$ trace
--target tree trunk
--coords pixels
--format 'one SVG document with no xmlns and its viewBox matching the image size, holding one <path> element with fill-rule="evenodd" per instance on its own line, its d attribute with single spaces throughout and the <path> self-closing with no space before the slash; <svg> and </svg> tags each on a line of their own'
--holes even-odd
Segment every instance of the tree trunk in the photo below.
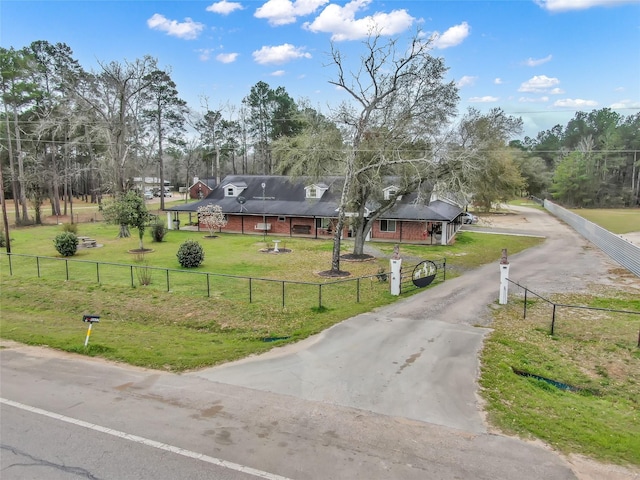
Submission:
<svg viewBox="0 0 640 480">
<path fill-rule="evenodd" d="M 18 184 L 16 176 L 13 152 L 13 146 L 11 140 L 11 136 L 10 125 L 8 121 L 6 122 L 7 136 L 8 151 L 9 157 L 10 171 L 12 190 L 12 194 L 15 211 L 15 222 L 17 225 L 21 223 L 20 220 L 21 219 L 20 214 L 18 198 Z M 6 102 L 2 102 L 4 103 L 5 116 L 8 120 L 9 116 Z M 3 196 L 3 202 L 5 200 Z"/>
<path fill-rule="evenodd" d="M 344 226 L 345 220 L 344 212 L 340 211 L 338 217 L 335 229 L 333 241 L 332 261 L 331 268 L 331 272 L 336 274 L 341 272 L 340 267 L 340 256 L 341 242 L 342 230 Z"/>
<path fill-rule="evenodd" d="M 16 154 L 18 162 L 18 188 L 19 192 L 14 192 L 14 196 L 19 194 L 19 199 L 22 209 L 22 219 L 25 223 L 28 219 L 27 199 L 26 198 L 24 180 L 25 182 L 24 172 L 23 151 L 22 153 L 20 131 L 18 121 L 18 114 L 15 105 L 13 110 L 14 120 L 14 125 L 16 145 Z M 19 219 L 16 216 L 16 221 Z"/>
<path fill-rule="evenodd" d="M 61 215 L 60 202 L 59 175 L 56 154 L 55 139 L 53 133 L 51 136 L 51 146 L 49 149 L 51 157 L 52 183 L 52 215 Z"/>
<path fill-rule="evenodd" d="M 130 237 L 130 232 L 128 226 L 125 224 L 121 224 L 120 227 L 120 229 L 118 237 L 121 238 L 126 238 Z"/>
<path fill-rule="evenodd" d="M 368 223 L 365 217 L 365 205 L 361 205 L 357 213 L 357 217 L 355 217 L 355 222 L 352 222 L 354 237 L 354 248 L 352 254 L 360 256 L 364 255 L 364 245 L 366 236 L 367 228 Z"/>
</svg>

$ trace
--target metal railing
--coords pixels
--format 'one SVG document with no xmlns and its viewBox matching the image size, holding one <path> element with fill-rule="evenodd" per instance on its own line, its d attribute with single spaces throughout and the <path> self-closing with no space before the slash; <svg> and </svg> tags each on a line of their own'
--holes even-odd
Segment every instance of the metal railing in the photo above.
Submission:
<svg viewBox="0 0 640 480">
<path fill-rule="evenodd" d="M 360 303 L 363 295 L 368 294 L 374 290 L 376 295 L 385 292 L 387 282 L 381 282 L 381 274 L 335 280 L 329 278 L 323 283 L 273 279 L 167 268 L 144 265 L 124 264 L 22 254 L 0 252 L 1 265 L 7 268 L 10 276 L 62 279 L 68 281 L 136 287 L 143 285 L 147 288 L 162 288 L 168 292 L 180 292 L 192 294 L 198 291 L 210 298 L 225 298 L 238 301 L 272 303 L 276 297 L 283 308 L 289 304 L 300 304 L 302 299 L 317 298 L 316 307 L 321 309 L 331 304 L 339 304 L 351 295 L 355 302 Z"/>
<path fill-rule="evenodd" d="M 402 264 L 401 268 L 400 283 L 400 292 L 401 294 L 409 292 L 422 287 L 415 285 L 413 276 L 415 268 L 423 262 L 419 262 L 415 264 Z M 440 283 L 444 282 L 446 279 L 446 258 L 442 258 L 441 260 L 429 260 L 435 265 L 436 269 L 435 277 L 431 284 Z"/>
<path fill-rule="evenodd" d="M 544 208 L 554 215 L 568 224 L 589 241 L 597 246 L 614 260 L 627 269 L 636 275 L 640 277 L 640 247 L 622 238 L 618 235 L 614 234 L 594 223 L 547 200 L 544 200 Z"/>
<path fill-rule="evenodd" d="M 607 312 L 621 314 L 640 315 L 639 311 L 620 310 L 598 307 L 590 307 L 586 306 L 557 303 L 547 298 L 512 280 L 507 278 L 506 280 L 510 283 L 515 285 L 524 290 L 523 311 L 523 319 L 526 319 L 527 315 L 528 295 L 530 294 L 552 306 L 551 322 L 550 327 L 550 335 L 554 335 L 556 332 L 556 313 L 559 308 L 578 309 Z M 640 327 L 638 333 L 637 345 L 640 349 Z"/>
</svg>

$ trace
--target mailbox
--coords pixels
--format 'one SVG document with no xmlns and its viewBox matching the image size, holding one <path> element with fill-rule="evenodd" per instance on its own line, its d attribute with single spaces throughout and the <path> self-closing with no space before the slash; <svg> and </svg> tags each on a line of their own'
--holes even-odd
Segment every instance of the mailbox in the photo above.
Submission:
<svg viewBox="0 0 640 480">
<path fill-rule="evenodd" d="M 100 318 L 100 316 L 96 315 L 89 315 L 85 314 L 84 316 L 83 314 L 83 322 L 94 323 L 98 323 Z"/>
</svg>

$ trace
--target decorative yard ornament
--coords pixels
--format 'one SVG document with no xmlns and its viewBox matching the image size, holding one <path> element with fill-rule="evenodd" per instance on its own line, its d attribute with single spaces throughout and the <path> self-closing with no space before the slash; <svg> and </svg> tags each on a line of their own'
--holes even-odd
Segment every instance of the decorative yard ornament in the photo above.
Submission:
<svg viewBox="0 0 640 480">
<path fill-rule="evenodd" d="M 436 276 L 437 272 L 437 267 L 435 263 L 429 260 L 425 260 L 417 265 L 414 269 L 412 276 L 412 280 L 414 285 L 419 288 L 425 287 L 432 283 Z"/>
</svg>

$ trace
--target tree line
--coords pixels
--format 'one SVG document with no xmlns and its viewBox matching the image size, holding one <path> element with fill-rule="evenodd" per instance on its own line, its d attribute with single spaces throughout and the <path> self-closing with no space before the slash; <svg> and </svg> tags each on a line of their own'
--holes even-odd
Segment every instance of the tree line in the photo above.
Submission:
<svg viewBox="0 0 640 480">
<path fill-rule="evenodd" d="M 2 198 L 12 199 L 17 224 L 41 222 L 41 208 L 48 200 L 53 215 L 72 213 L 74 196 L 100 203 L 102 194 L 121 194 L 134 188 L 133 177 L 156 176 L 175 185 L 189 186 L 193 176 L 221 179 L 225 174 L 281 174 L 319 178 L 329 174 L 343 177 L 331 271 L 339 271 L 340 226 L 348 221 L 355 234 L 354 254 L 362 254 L 364 240 L 374 221 L 392 208 L 403 195 L 417 192 L 418 201 L 426 203 L 434 192 L 487 210 L 497 203 L 519 194 L 551 197 L 570 206 L 637 206 L 640 198 L 640 169 L 637 157 L 640 139 L 640 114 L 624 117 L 607 108 L 588 113 L 578 112 L 568 124 L 539 133 L 535 139 L 513 140 L 522 134 L 522 120 L 496 108 L 484 113 L 472 108 L 458 116 L 458 89 L 454 82 L 445 80 L 447 68 L 442 58 L 431 56 L 432 48 L 417 32 L 407 45 L 372 32 L 354 65 L 332 43 L 329 66 L 335 73 L 330 83 L 344 91 L 348 99 L 324 115 L 303 99 L 295 101 L 282 86 L 274 88 L 259 80 L 237 107 L 229 104 L 213 110 L 204 97 L 200 112 L 189 108 L 178 92 L 169 68 L 162 69 L 155 58 L 100 63 L 96 71 L 84 70 L 67 45 L 37 41 L 22 49 L 0 48 L 0 85 L 2 97 L 0 144 Z M 395 189 L 383 196 L 382 187 L 392 176 Z M 35 219 L 28 218 L 27 198 L 35 208 Z"/>
</svg>

